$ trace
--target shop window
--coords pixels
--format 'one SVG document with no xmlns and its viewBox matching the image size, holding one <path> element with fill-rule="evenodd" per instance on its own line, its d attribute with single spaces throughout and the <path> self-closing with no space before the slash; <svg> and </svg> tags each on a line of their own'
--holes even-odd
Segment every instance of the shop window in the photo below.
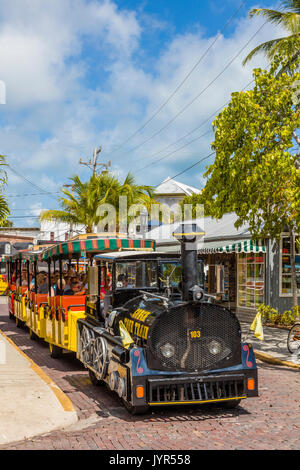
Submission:
<svg viewBox="0 0 300 470">
<path fill-rule="evenodd" d="M 238 255 L 238 307 L 250 308 L 254 309 L 260 304 L 264 302 L 265 278 L 265 255 L 262 253 L 243 253 Z"/>
<path fill-rule="evenodd" d="M 292 296 L 292 285 L 291 262 L 291 252 L 290 239 L 289 235 L 283 235 L 281 238 L 280 261 L 280 296 Z M 295 246 L 295 262 L 297 285 L 297 292 L 300 296 L 300 236 L 297 236 Z"/>
</svg>

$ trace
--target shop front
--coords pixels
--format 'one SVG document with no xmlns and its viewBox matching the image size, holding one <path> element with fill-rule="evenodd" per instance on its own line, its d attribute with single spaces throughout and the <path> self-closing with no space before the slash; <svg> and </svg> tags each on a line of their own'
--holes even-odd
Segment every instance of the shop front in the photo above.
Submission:
<svg viewBox="0 0 300 470">
<path fill-rule="evenodd" d="M 247 240 L 241 240 L 219 241 L 204 243 L 199 249 L 199 256 L 204 259 L 205 267 L 205 288 L 207 292 L 216 297 L 217 301 L 230 308 L 236 311 L 239 317 L 248 320 L 255 316 L 256 310 L 260 304 L 265 302 L 266 258 L 266 247 L 264 243 Z"/>
</svg>

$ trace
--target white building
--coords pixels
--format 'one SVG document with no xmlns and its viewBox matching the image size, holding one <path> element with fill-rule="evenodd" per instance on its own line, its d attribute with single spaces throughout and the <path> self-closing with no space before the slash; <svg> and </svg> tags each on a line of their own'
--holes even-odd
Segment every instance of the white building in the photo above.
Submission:
<svg viewBox="0 0 300 470">
<path fill-rule="evenodd" d="M 167 206 L 168 209 L 172 211 L 176 211 L 176 208 L 185 196 L 189 196 L 193 194 L 199 194 L 201 190 L 177 181 L 169 177 L 159 185 L 154 192 L 154 197 L 156 201 Z M 74 225 L 71 231 L 70 225 L 71 224 L 51 221 L 42 221 L 39 239 L 47 241 L 53 240 L 58 241 L 64 241 L 69 239 L 73 236 L 85 233 L 85 227 L 82 225 Z M 151 214 L 150 213 L 148 219 L 149 224 L 146 222 L 147 227 L 143 227 L 139 218 L 131 224 L 129 232 L 129 237 L 143 237 L 143 233 L 148 231 L 151 220 L 151 226 L 152 227 L 159 225 L 159 222 L 151 219 Z M 93 233 L 97 233 L 97 227 L 94 227 Z"/>
<path fill-rule="evenodd" d="M 176 206 L 181 202 L 184 197 L 193 195 L 194 194 L 200 194 L 201 190 L 185 184 L 179 182 L 169 177 L 158 186 L 154 192 L 154 196 L 156 200 L 162 204 L 166 205 L 170 210 L 174 210 Z"/>
<path fill-rule="evenodd" d="M 69 239 L 74 236 L 85 233 L 85 227 L 82 225 L 75 225 L 71 228 L 69 223 L 65 223 L 53 221 L 41 221 L 41 227 L 39 237 L 40 240 L 50 241 L 65 241 Z"/>
</svg>

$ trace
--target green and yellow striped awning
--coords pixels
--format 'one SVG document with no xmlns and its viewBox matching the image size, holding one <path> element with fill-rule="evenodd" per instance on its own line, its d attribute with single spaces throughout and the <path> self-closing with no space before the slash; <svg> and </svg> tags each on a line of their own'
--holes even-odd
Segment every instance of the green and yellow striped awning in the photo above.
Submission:
<svg viewBox="0 0 300 470">
<path fill-rule="evenodd" d="M 213 242 L 202 243 L 201 248 L 200 246 L 197 252 L 201 254 L 218 253 L 266 253 L 266 247 L 264 241 L 255 241 L 247 239 L 248 240 L 236 240 Z"/>
</svg>

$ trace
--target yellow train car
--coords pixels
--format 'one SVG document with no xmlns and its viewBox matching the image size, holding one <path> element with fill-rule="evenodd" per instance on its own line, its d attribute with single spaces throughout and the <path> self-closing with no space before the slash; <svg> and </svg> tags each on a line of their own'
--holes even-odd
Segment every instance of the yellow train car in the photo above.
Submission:
<svg viewBox="0 0 300 470">
<path fill-rule="evenodd" d="M 49 344 L 51 356 L 57 358 L 65 351 L 77 352 L 77 323 L 79 319 L 84 319 L 86 315 L 85 310 L 86 297 L 85 292 L 76 292 L 71 295 L 66 295 L 61 288 L 63 286 L 64 270 L 68 270 L 68 274 L 74 277 L 85 274 L 79 266 L 92 265 L 94 256 L 101 253 L 118 250 L 139 249 L 144 249 L 153 242 L 108 237 L 104 238 L 91 238 L 73 240 L 37 250 L 24 251 L 10 258 L 9 269 L 10 302 L 9 300 L 10 316 L 16 319 L 17 327 L 27 326 L 32 339 L 40 338 Z M 56 275 L 56 283 L 53 281 Z"/>
<path fill-rule="evenodd" d="M 1 256 L 3 257 L 0 257 L 0 296 L 4 296 L 7 295 L 8 291 L 8 281 L 6 269 L 6 265 L 7 265 L 5 256 Z"/>
</svg>

